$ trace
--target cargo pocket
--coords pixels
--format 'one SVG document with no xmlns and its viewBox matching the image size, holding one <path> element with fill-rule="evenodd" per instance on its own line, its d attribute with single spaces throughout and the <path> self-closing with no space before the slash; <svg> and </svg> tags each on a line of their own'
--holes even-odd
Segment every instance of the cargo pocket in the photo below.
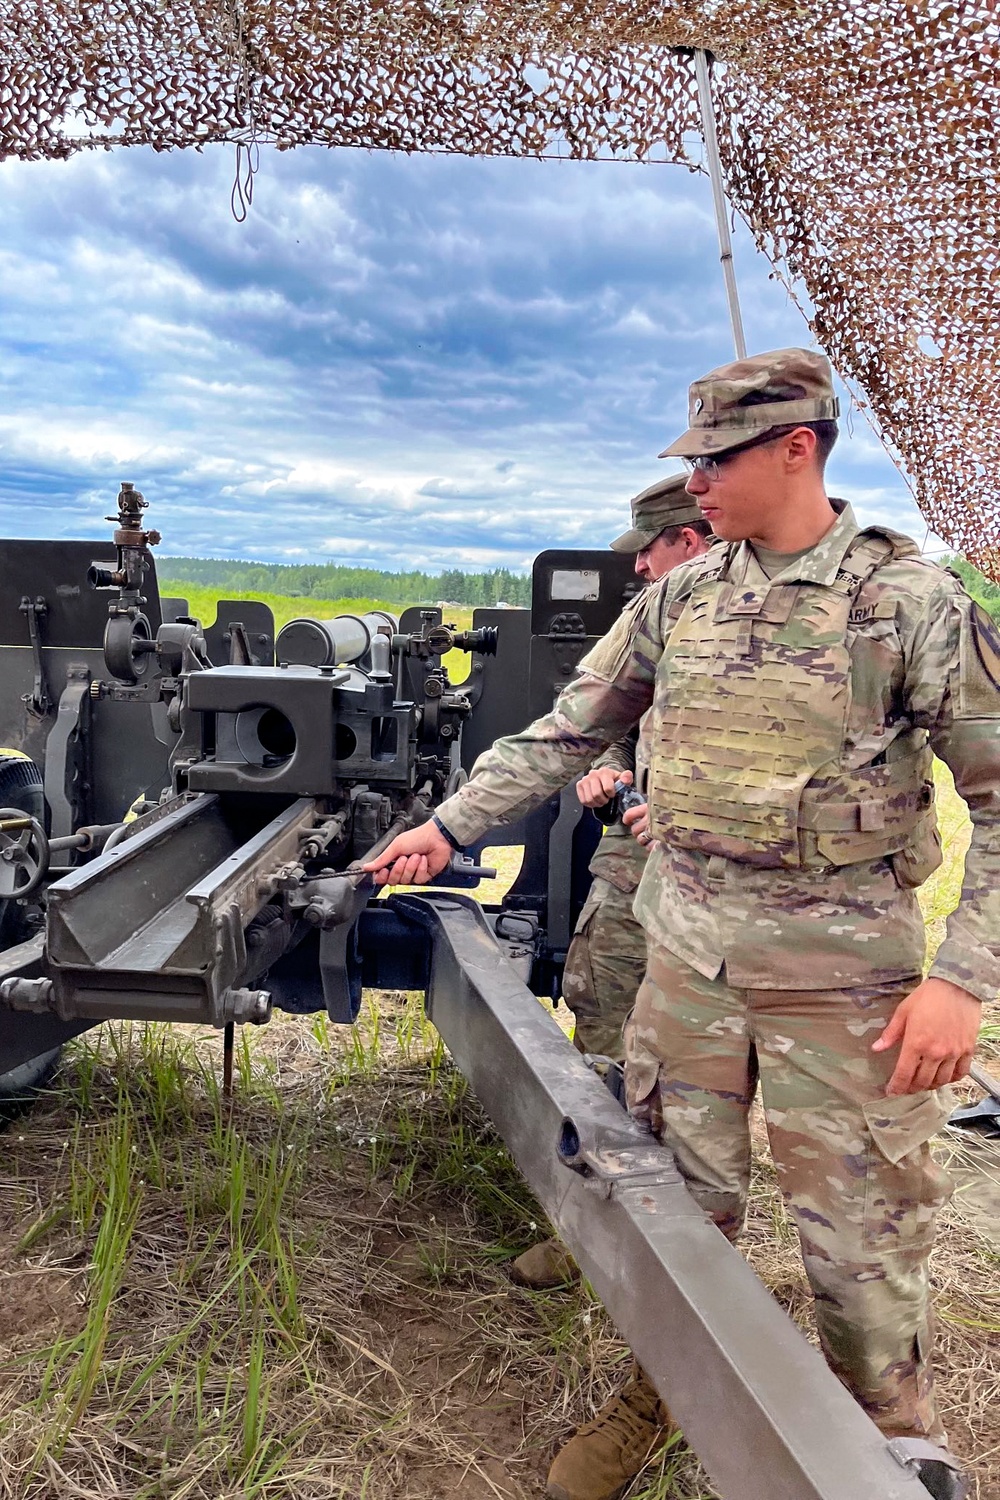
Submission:
<svg viewBox="0 0 1000 1500">
<path fill-rule="evenodd" d="M 631 1013 L 626 1021 L 624 1029 L 625 1059 L 625 1085 L 627 1106 L 634 1119 L 660 1137 L 662 1133 L 663 1116 L 660 1089 L 660 1060 L 646 1048 L 636 1033 L 635 1022 Z"/>
<path fill-rule="evenodd" d="M 901 1250 L 917 1251 L 930 1247 L 937 1213 L 950 1198 L 953 1186 L 949 1173 L 935 1161 L 928 1143 L 950 1114 L 954 1101 L 947 1089 L 878 1099 L 862 1105 L 871 1140 L 868 1155 L 863 1237 L 866 1249 L 882 1252 Z"/>
<path fill-rule="evenodd" d="M 590 931 L 599 903 L 590 895 L 580 913 L 567 954 L 562 977 L 562 995 L 566 1004 L 576 1017 L 578 1025 L 597 1020 L 600 1014 L 590 951 Z M 587 1050 L 582 1045 L 583 1037 L 577 1037 L 578 1050 Z"/>
</svg>

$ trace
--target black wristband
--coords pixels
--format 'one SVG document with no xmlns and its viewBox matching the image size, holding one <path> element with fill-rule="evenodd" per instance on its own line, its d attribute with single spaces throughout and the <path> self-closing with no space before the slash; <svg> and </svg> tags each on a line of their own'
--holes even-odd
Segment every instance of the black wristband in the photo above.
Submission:
<svg viewBox="0 0 1000 1500">
<path fill-rule="evenodd" d="M 432 821 L 434 825 L 442 835 L 446 838 L 452 849 L 461 853 L 464 847 L 453 835 L 435 813 L 432 817 Z"/>
</svg>

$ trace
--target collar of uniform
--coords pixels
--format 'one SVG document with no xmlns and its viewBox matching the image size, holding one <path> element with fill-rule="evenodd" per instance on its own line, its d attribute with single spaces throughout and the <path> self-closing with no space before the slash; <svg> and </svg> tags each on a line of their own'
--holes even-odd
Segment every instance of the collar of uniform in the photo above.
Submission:
<svg viewBox="0 0 1000 1500">
<path fill-rule="evenodd" d="M 829 531 L 812 549 L 769 580 L 772 585 L 776 583 L 809 582 L 833 586 L 849 547 L 859 530 L 852 508 L 848 502 L 830 496 L 830 504 L 837 513 L 837 519 Z M 750 543 L 740 542 L 729 577 L 744 578 L 747 569 L 754 557 Z"/>
</svg>

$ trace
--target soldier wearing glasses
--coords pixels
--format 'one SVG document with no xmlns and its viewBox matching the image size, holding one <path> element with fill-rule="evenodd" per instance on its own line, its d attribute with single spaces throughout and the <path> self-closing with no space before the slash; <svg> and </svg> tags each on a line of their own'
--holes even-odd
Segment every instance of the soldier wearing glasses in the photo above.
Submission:
<svg viewBox="0 0 1000 1500">
<path fill-rule="evenodd" d="M 928 1144 L 951 1108 L 945 1087 L 968 1071 L 984 1001 L 997 993 L 1000 935 L 1000 641 L 993 623 L 952 575 L 922 558 L 911 540 L 878 525 L 859 530 L 848 504 L 827 497 L 823 474 L 839 415 L 828 361 L 812 351 L 791 348 L 730 363 L 691 385 L 689 428 L 665 453 L 690 461 L 689 491 L 724 543 L 656 585 L 631 627 L 617 626 L 589 655 L 549 716 L 495 746 L 433 824 L 400 837 L 377 863 L 391 881 L 423 880 L 445 865 L 449 852 L 551 792 L 652 707 L 651 818 L 654 841 L 634 907 L 648 935 L 649 965 L 625 1038 L 630 1109 L 670 1146 L 694 1196 L 730 1239 L 743 1225 L 750 1160 L 748 1110 L 759 1086 L 779 1185 L 798 1234 L 826 1360 L 886 1434 L 946 1443 L 934 1396 L 927 1270 L 937 1212 L 951 1189 Z M 551 1467 L 548 1493 L 556 1500 L 611 1500 L 670 1431 L 670 1415 L 636 1371 L 625 1390 L 570 1441 Z M 924 931 L 914 892 L 941 859 L 933 804 L 932 751 L 949 765 L 974 821 L 961 901 L 923 981 Z M 937 1495 L 962 1494 L 958 1478 L 937 1462 L 928 1468 Z"/>
</svg>

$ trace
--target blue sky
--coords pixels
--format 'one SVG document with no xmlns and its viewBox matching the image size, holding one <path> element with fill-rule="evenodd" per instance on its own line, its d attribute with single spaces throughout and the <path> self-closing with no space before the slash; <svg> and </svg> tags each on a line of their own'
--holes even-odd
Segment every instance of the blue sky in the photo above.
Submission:
<svg viewBox="0 0 1000 1500">
<path fill-rule="evenodd" d="M 243 225 L 230 215 L 233 152 L 216 148 L 160 155 L 140 149 L 87 153 L 68 162 L 0 164 L 0 533 L 7 536 L 94 537 L 109 533 L 103 518 L 122 478 L 139 484 L 169 553 L 285 561 L 332 560 L 388 567 L 525 566 L 545 546 L 602 546 L 623 527 L 630 496 L 675 466 L 655 456 L 685 425 L 687 383 L 733 355 L 706 178 L 676 166 L 420 157 L 313 148 L 262 153 L 253 206 Z M 925 529 L 902 478 L 860 415 L 849 415 L 829 470 L 830 490 L 852 500 L 862 520 L 888 522 L 923 539 Z M 735 253 L 749 348 L 810 342 L 803 318 L 740 227 Z"/>
</svg>

